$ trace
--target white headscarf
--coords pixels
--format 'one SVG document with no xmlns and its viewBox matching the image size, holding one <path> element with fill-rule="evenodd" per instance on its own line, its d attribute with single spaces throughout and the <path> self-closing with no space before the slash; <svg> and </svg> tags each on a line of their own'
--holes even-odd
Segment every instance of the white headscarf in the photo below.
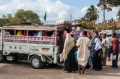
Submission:
<svg viewBox="0 0 120 79">
<path fill-rule="evenodd" d="M 72 48 L 75 46 L 75 38 L 74 38 L 69 34 L 71 33 L 67 33 L 64 45 L 63 54 L 63 60 L 66 60 L 67 56 Z"/>
</svg>

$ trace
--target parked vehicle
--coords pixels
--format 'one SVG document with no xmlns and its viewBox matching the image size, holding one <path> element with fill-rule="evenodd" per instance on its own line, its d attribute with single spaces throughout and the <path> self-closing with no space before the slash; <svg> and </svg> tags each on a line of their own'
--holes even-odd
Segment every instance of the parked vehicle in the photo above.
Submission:
<svg viewBox="0 0 120 79">
<path fill-rule="evenodd" d="M 59 55 L 62 51 L 63 46 L 62 39 L 63 30 L 67 27 L 65 26 L 45 26 L 27 25 L 7 25 L 0 28 L 0 61 L 6 61 L 4 60 L 12 61 L 25 60 L 30 62 L 31 67 L 36 69 L 41 68 L 45 65 L 43 64 L 46 63 L 59 64 Z M 59 39 L 57 39 L 57 37 L 51 35 L 52 33 L 56 33 L 54 32 L 58 33 Z M 40 32 L 40 36 L 34 36 L 36 35 L 32 33 Z M 20 31 L 22 35 L 19 35 Z M 23 34 L 26 32 L 26 35 Z"/>
</svg>

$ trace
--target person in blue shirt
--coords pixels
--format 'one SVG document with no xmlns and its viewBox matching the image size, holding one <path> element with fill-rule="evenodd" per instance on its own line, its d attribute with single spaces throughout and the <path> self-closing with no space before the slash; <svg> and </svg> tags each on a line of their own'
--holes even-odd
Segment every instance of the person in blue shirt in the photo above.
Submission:
<svg viewBox="0 0 120 79">
<path fill-rule="evenodd" d="M 92 67 L 90 69 L 94 68 L 93 67 L 93 60 L 95 52 L 94 51 L 95 43 L 93 38 L 91 41 L 90 54 L 89 61 L 89 65 Z"/>
</svg>

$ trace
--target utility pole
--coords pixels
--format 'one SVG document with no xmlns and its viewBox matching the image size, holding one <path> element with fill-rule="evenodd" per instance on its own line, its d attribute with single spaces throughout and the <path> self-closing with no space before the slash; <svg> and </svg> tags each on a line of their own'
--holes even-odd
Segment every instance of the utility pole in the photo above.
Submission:
<svg viewBox="0 0 120 79">
<path fill-rule="evenodd" d="M 72 22 L 72 15 L 70 15 L 70 22 Z"/>
<path fill-rule="evenodd" d="M 105 11 L 107 6 L 106 3 L 107 0 L 104 0 L 103 9 L 103 21 L 105 21 Z"/>
<path fill-rule="evenodd" d="M 98 24 L 99 22 L 99 12 L 101 11 L 97 11 L 98 13 Z"/>
<path fill-rule="evenodd" d="M 48 26 L 48 22 L 47 20 L 47 24 Z"/>
<path fill-rule="evenodd" d="M 103 10 L 103 21 L 105 21 L 105 4 L 102 6 L 104 7 Z"/>
</svg>

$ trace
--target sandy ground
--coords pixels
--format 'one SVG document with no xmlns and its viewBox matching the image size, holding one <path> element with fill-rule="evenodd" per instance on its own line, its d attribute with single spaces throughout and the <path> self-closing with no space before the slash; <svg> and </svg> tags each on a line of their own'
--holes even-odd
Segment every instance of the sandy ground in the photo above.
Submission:
<svg viewBox="0 0 120 79">
<path fill-rule="evenodd" d="M 19 62 L 17 63 L 0 63 L 0 79 L 120 79 L 120 62 L 119 63 L 119 68 L 117 69 L 112 68 L 110 67 L 111 63 L 112 62 L 107 62 L 107 66 L 104 66 L 102 71 L 94 71 L 89 69 L 85 69 L 87 70 L 85 71 L 89 73 L 86 75 L 80 75 L 76 72 L 72 73 L 67 73 L 64 71 L 63 70 L 61 66 L 53 65 L 46 66 L 42 69 L 32 69 L 28 63 Z"/>
</svg>

